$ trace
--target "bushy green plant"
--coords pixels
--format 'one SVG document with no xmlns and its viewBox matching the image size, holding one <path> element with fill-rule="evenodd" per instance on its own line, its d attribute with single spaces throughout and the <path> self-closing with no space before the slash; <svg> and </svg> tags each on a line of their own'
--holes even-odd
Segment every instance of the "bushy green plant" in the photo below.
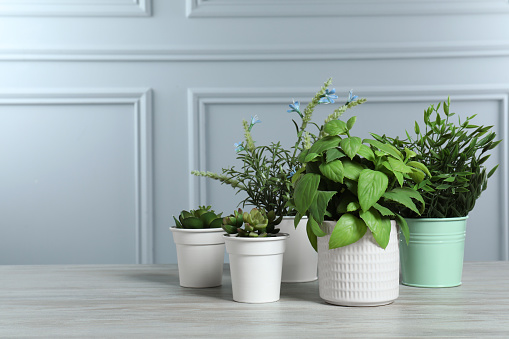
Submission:
<svg viewBox="0 0 509 339">
<path fill-rule="evenodd" d="M 436 106 L 432 105 L 425 110 L 423 119 L 425 127 L 424 132 L 416 121 L 414 129 L 416 137 L 412 138 L 406 131 L 407 139 L 401 140 L 384 136 L 372 135 L 379 141 L 387 141 L 398 148 L 408 148 L 416 153 L 416 160 L 426 165 L 430 172 L 430 177 L 424 179 L 419 173 L 423 180 L 413 188 L 420 192 L 426 205 L 423 213 L 419 216 L 414 211 L 407 209 L 401 210 L 401 215 L 405 217 L 447 218 L 452 217 L 465 217 L 474 207 L 476 201 L 487 186 L 487 181 L 497 169 L 498 164 L 488 172 L 483 165 L 491 154 L 486 154 L 495 148 L 501 141 L 494 141 L 496 134 L 491 132 L 492 126 L 479 126 L 471 123 L 476 115 L 469 116 L 462 122 L 459 116 L 457 124 L 453 123 L 451 118 L 456 114 L 450 111 L 450 98 L 442 104 L 443 116 L 439 111 L 441 103 Z"/>
<path fill-rule="evenodd" d="M 221 174 L 199 171 L 192 171 L 192 174 L 217 180 L 247 194 L 246 198 L 239 203 L 244 207 L 248 204 L 267 211 L 273 211 L 278 218 L 269 223 L 269 227 L 279 224 L 284 216 L 296 214 L 291 204 L 287 204 L 293 194 L 293 186 L 291 179 L 295 171 L 303 165 L 298 158 L 298 154 L 324 133 L 318 128 L 316 134 L 307 131 L 308 124 L 318 126 L 310 120 L 317 105 L 334 103 L 337 96 L 334 89 L 328 89 L 332 82 L 330 78 L 324 84 L 304 110 L 301 112 L 300 103 L 295 100 L 290 106 L 288 113 L 297 113 L 301 119 L 300 125 L 293 119 L 296 130 L 296 141 L 291 149 L 286 149 L 278 142 L 274 142 L 267 146 L 257 146 L 253 140 L 251 132 L 254 125 L 261 122 L 256 115 L 248 122 L 243 119 L 243 127 L 245 140 L 235 144 L 238 160 L 242 161 L 242 167 L 238 169 L 234 167 L 223 168 Z M 363 103 L 366 99 L 359 99 L 350 92 L 349 96 L 345 104 L 336 109 L 334 115 L 339 116 L 348 109 Z"/>
<path fill-rule="evenodd" d="M 270 228 L 269 225 L 274 222 L 276 217 L 273 211 L 266 213 L 265 211 L 254 208 L 248 213 L 243 211 L 239 208 L 239 210 L 234 212 L 234 214 L 224 218 L 222 222 L 222 228 L 229 234 L 237 234 L 238 237 L 262 237 L 275 236 L 279 231 L 279 229 Z"/>
<path fill-rule="evenodd" d="M 419 201 L 424 207 L 424 202 L 419 193 L 407 183 L 412 182 L 420 183 L 428 172 L 422 163 L 414 161 L 415 153 L 407 149 L 402 152 L 386 142 L 351 136 L 350 131 L 356 122 L 356 116 L 345 122 L 333 116 L 334 120 L 329 118 L 321 130 L 323 137 L 299 155 L 299 159 L 304 165 L 294 178 L 296 182 L 293 203 L 297 211 L 296 225 L 303 215 L 308 215 L 307 232 L 312 245 L 316 249 L 318 237 L 327 235 L 320 227 L 324 220 L 338 220 L 331 235 L 329 245 L 331 249 L 346 246 L 360 240 L 369 228 L 379 246 L 385 249 L 389 241 L 391 226 L 390 219 L 396 219 L 407 241 L 409 237 L 408 225 L 393 206 L 405 207 L 419 214 L 420 212 L 413 200 Z"/>
<path fill-rule="evenodd" d="M 181 211 L 178 220 L 173 216 L 174 220 L 176 224 L 176 228 L 193 229 L 216 228 L 220 228 L 222 225 L 222 213 L 218 214 L 211 210 L 211 206 L 199 206 L 199 208 L 195 210 L 186 211 L 186 210 Z"/>
</svg>

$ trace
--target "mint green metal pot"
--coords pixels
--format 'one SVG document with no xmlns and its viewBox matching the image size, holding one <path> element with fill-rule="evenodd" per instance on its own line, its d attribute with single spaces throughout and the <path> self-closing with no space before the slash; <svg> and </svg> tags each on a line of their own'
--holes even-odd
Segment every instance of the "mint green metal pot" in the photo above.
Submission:
<svg viewBox="0 0 509 339">
<path fill-rule="evenodd" d="M 410 232 L 410 238 L 408 246 L 400 230 L 400 255 L 402 284 L 417 287 L 452 287 L 461 285 L 464 251 L 464 247 L 467 216 L 458 218 L 426 218 L 406 219 Z"/>
</svg>

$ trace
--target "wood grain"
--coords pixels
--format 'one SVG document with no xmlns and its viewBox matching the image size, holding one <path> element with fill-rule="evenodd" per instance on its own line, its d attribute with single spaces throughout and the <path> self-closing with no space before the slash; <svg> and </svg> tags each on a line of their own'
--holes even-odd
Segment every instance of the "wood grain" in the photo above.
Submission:
<svg viewBox="0 0 509 339">
<path fill-rule="evenodd" d="M 178 284 L 177 265 L 32 266 L 0 266 L 0 337 L 71 338 L 82 337 L 87 338 L 154 337 L 177 338 L 256 338 L 365 337 L 469 337 L 478 338 L 509 337 L 509 262 L 488 262 L 484 263 L 465 263 L 462 286 L 454 288 L 428 289 L 400 286 L 400 298 L 388 306 L 364 308 L 339 307 L 326 304 L 318 297 L 318 282 L 283 284 L 280 302 L 265 304 L 244 304 L 233 302 L 228 268 L 225 267 L 223 287 L 204 289 L 181 288 Z"/>
</svg>

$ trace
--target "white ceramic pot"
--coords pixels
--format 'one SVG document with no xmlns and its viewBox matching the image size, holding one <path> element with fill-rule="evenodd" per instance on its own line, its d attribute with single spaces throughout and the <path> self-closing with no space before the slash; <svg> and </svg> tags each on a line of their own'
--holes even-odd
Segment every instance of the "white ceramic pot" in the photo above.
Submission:
<svg viewBox="0 0 509 339">
<path fill-rule="evenodd" d="M 391 230 L 389 244 L 385 250 L 378 246 L 371 233 L 368 229 L 364 237 L 355 243 L 347 246 L 330 250 L 329 245 L 330 235 L 336 223 L 335 221 L 325 221 L 322 225 L 322 229 L 329 235 L 318 238 L 318 255 L 319 289 L 320 297 L 328 303 L 345 306 L 375 306 L 389 304 L 399 297 L 399 248 L 398 235 L 395 221 L 391 221 Z"/>
<path fill-rule="evenodd" d="M 289 237 L 287 241 L 286 250 L 283 257 L 282 282 L 307 282 L 316 280 L 318 278 L 317 273 L 318 254 L 313 248 L 310 243 L 306 231 L 307 217 L 302 218 L 298 225 L 297 230 L 294 226 L 295 217 L 283 217 L 282 222 L 276 227 L 280 228 L 281 232 L 289 234 Z"/>
<path fill-rule="evenodd" d="M 280 233 L 273 237 L 256 238 L 224 235 L 225 241 L 226 249 L 229 254 L 233 297 L 234 301 L 246 303 L 265 303 L 278 301 L 280 297 L 281 275 L 282 271 L 283 253 L 285 252 L 286 242 L 288 235 Z"/>
<path fill-rule="evenodd" d="M 180 286 L 185 287 L 200 288 L 220 286 L 222 282 L 224 255 L 225 246 L 223 235 L 226 233 L 221 228 L 203 229 L 183 229 L 170 227 L 177 250 L 179 276 Z"/>
</svg>

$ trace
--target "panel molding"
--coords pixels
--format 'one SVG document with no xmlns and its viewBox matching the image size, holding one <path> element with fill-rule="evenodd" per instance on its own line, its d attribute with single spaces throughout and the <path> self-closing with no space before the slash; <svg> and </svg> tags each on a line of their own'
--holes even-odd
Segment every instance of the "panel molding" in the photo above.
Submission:
<svg viewBox="0 0 509 339">
<path fill-rule="evenodd" d="M 505 0 L 445 0 L 441 1 L 423 0 L 380 0 L 376 1 L 370 0 L 280 0 L 276 1 L 264 0 L 186 0 L 186 15 L 191 18 L 216 17 L 315 17 L 340 16 L 389 16 L 412 15 L 444 15 L 467 14 L 496 14 L 509 12 L 509 2 Z"/>
<path fill-rule="evenodd" d="M 304 46 L 282 45 L 275 46 L 267 44 L 256 46 L 251 45 L 230 47 L 222 46 L 187 48 L 167 48 L 163 49 L 147 48 L 141 48 L 136 50 L 119 48 L 115 49 L 71 49 L 67 47 L 42 49 L 11 47 L 0 48 L 0 61 L 131 61 L 135 62 L 162 61 L 253 61 L 316 61 L 339 60 L 372 60 L 395 59 L 487 57 L 509 57 L 509 41 L 434 42 L 424 43 L 393 43 L 343 44 L 339 47 L 318 44 L 314 45 L 309 44 Z"/>
<path fill-rule="evenodd" d="M 499 102 L 501 109 L 501 133 L 498 137 L 504 141 L 500 144 L 501 150 L 500 168 L 503 172 L 501 176 L 501 206 L 509 206 L 509 85 L 494 85 L 487 84 L 483 85 L 416 86 L 356 87 L 356 92 L 370 99 L 367 104 L 414 102 L 440 102 L 449 95 L 454 97 L 455 101 L 493 100 Z M 276 88 L 188 88 L 188 146 L 190 155 L 188 161 L 189 172 L 193 170 L 207 171 L 207 165 L 206 161 L 207 147 L 205 142 L 207 130 L 205 122 L 205 117 L 207 106 L 213 104 L 260 104 L 264 103 L 281 104 L 284 108 L 292 97 L 311 98 L 316 93 L 316 88 L 295 88 L 280 87 Z M 189 175 L 189 206 L 206 205 L 206 178 Z M 501 210 L 502 232 L 502 256 L 504 260 L 509 260 L 509 209 Z M 336 88 L 338 92 L 348 92 L 351 88 Z"/>
<path fill-rule="evenodd" d="M 82 105 L 105 104 L 125 104 L 132 105 L 133 111 L 135 141 L 134 146 L 135 161 L 133 165 L 135 170 L 135 213 L 136 237 L 135 250 L 136 264 L 152 264 L 154 259 L 153 230 L 153 217 L 152 208 L 153 204 L 152 163 L 152 89 L 110 89 L 102 90 L 93 89 L 66 90 L 68 89 L 34 90 L 29 89 L 21 90 L 0 90 L 0 105 Z"/>
<path fill-rule="evenodd" d="M 53 0 L 0 0 L 0 16 L 60 16 L 99 17 L 119 17 L 142 16 L 151 16 L 151 0 L 103 0 L 99 1 L 95 0 L 61 0 L 57 1 Z"/>
</svg>

